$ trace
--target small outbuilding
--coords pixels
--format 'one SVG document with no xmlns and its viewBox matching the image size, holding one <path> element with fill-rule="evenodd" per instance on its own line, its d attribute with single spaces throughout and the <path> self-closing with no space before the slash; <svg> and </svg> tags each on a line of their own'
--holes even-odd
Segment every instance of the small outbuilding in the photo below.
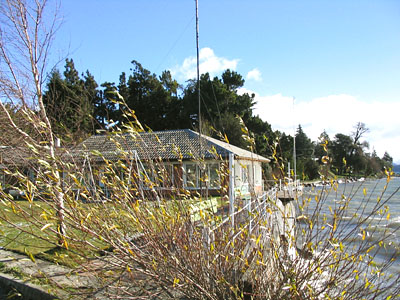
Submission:
<svg viewBox="0 0 400 300">
<path fill-rule="evenodd" d="M 236 196 L 245 197 L 252 194 L 259 195 L 263 190 L 262 164 L 271 162 L 266 158 L 246 150 L 188 129 L 171 130 L 152 132 L 142 132 L 93 135 L 76 147 L 71 153 L 74 160 L 90 160 L 92 165 L 101 170 L 105 160 L 117 161 L 127 157 L 126 153 L 131 153 L 134 166 L 131 170 L 138 170 L 139 164 L 142 169 L 141 174 L 159 183 L 155 188 L 160 190 L 173 192 L 182 189 L 192 192 L 200 192 L 206 189 L 210 195 L 220 195 L 229 192 L 222 186 L 233 184 Z M 97 184 L 101 186 L 101 176 L 97 176 Z M 156 167 L 162 165 L 162 172 Z"/>
</svg>

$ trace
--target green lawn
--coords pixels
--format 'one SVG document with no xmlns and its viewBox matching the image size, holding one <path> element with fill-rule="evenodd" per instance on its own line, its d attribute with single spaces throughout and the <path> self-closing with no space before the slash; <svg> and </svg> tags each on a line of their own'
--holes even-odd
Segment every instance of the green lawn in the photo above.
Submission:
<svg viewBox="0 0 400 300">
<path fill-rule="evenodd" d="M 80 263 L 84 258 L 72 245 L 69 250 L 57 246 L 57 235 L 49 230 L 43 229 L 43 225 L 38 220 L 43 221 L 54 226 L 54 217 L 55 213 L 49 204 L 42 202 L 35 202 L 32 204 L 27 201 L 14 201 L 15 205 L 11 202 L 5 201 L 0 203 L 0 247 L 7 250 L 25 254 L 31 257 L 37 257 L 52 261 L 69 266 L 74 266 Z M 87 250 L 83 253 L 87 257 L 98 255 L 98 253 L 91 253 Z M 74 230 L 74 234 L 81 235 L 78 231 Z"/>
<path fill-rule="evenodd" d="M 46 251 L 53 248 L 55 246 L 47 240 L 51 237 L 47 233 L 43 233 L 35 224 L 35 217 L 40 215 L 44 212 L 52 212 L 51 208 L 45 203 L 36 203 L 32 205 L 27 201 L 17 201 L 15 206 L 10 203 L 0 203 L 0 216 L 1 220 L 0 235 L 0 246 L 6 249 L 14 250 L 20 252 L 28 252 L 35 254 Z M 23 215 L 22 211 L 30 212 L 30 215 Z M 34 232 L 42 238 L 32 236 Z M 17 228 L 11 224 L 15 224 L 20 228 Z"/>
<path fill-rule="evenodd" d="M 95 240 L 88 235 L 81 231 L 68 228 L 68 233 L 83 240 L 91 239 L 91 243 L 95 244 L 98 248 L 96 251 L 87 249 L 83 250 L 74 244 L 69 245 L 69 250 L 64 249 L 57 246 L 57 236 L 49 230 L 42 224 L 55 227 L 55 211 L 48 203 L 39 201 L 31 203 L 27 201 L 16 201 L 12 202 L 5 200 L 0 203 L 0 247 L 20 253 L 42 258 L 63 264 L 73 266 L 77 264 L 85 257 L 92 257 L 102 254 L 97 250 L 106 248 L 106 244 L 102 244 L 100 240 Z M 182 205 L 190 211 L 192 220 L 196 221 L 200 219 L 200 214 L 206 212 L 211 213 L 215 213 L 217 208 L 223 204 L 221 198 L 211 198 L 213 199 L 200 201 L 196 200 L 170 201 L 163 201 L 162 206 L 172 214 L 175 209 L 182 209 Z M 79 203 L 80 207 L 75 210 L 83 211 L 89 215 L 91 211 L 95 213 L 101 211 L 104 218 L 120 218 L 124 209 L 115 204 L 87 204 Z M 69 211 L 74 211 L 70 207 Z M 14 223 L 19 226 L 13 226 Z"/>
</svg>

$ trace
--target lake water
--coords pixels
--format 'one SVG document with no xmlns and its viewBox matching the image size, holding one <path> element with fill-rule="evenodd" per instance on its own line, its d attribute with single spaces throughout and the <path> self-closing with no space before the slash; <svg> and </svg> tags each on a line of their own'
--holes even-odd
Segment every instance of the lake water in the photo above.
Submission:
<svg viewBox="0 0 400 300">
<path fill-rule="evenodd" d="M 370 245 L 377 244 L 383 240 L 384 246 L 380 247 L 377 245 L 369 254 L 375 256 L 374 261 L 381 266 L 384 262 L 393 261 L 386 270 L 386 274 L 393 274 L 396 278 L 400 273 L 400 178 L 392 178 L 389 182 L 386 178 L 377 180 L 367 180 L 363 182 L 342 183 L 331 186 L 317 187 L 305 191 L 303 198 L 298 201 L 301 206 L 303 201 L 309 200 L 308 208 L 305 211 L 299 212 L 314 220 L 316 229 L 313 229 L 313 234 L 326 223 L 333 224 L 332 219 L 332 214 L 336 212 L 340 215 L 336 231 L 338 237 L 349 252 L 353 251 L 361 245 Z M 303 228 L 308 227 L 308 223 L 303 222 Z M 344 211 L 339 208 L 347 206 Z"/>
</svg>

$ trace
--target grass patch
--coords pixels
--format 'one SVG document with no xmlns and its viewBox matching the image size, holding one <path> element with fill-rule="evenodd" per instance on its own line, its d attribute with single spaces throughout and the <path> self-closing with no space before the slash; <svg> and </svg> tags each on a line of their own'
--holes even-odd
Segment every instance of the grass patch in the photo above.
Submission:
<svg viewBox="0 0 400 300">
<path fill-rule="evenodd" d="M 57 238 L 56 233 L 48 229 L 42 230 L 45 224 L 51 224 L 51 228 L 55 228 L 55 211 L 49 203 L 38 201 L 31 203 L 22 200 L 18 201 L 11 201 L 5 200 L 0 202 L 0 247 L 33 258 L 39 258 L 59 264 L 71 267 L 75 267 L 83 263 L 86 259 L 104 255 L 106 247 L 102 242 L 93 238 L 87 233 L 67 225 L 67 234 L 74 237 L 77 240 L 86 241 L 90 241 L 97 249 L 86 247 L 84 243 L 70 242 L 68 249 L 57 246 Z M 211 213 L 215 213 L 218 207 L 225 204 L 221 197 L 216 197 L 209 200 L 182 200 L 162 201 L 162 205 L 167 212 L 172 216 L 179 212 L 186 211 L 190 213 L 192 218 L 196 220 L 200 218 L 200 211 Z M 74 210 L 68 207 L 68 210 L 75 211 L 80 211 L 83 215 L 88 214 L 99 214 L 105 221 L 107 217 L 114 216 L 114 218 L 124 218 L 123 213 L 124 207 L 117 203 L 83 203 L 79 202 Z M 135 232 L 133 224 L 129 225 L 130 221 L 127 219 L 120 222 L 132 227 L 129 229 Z M 97 226 L 102 226 L 101 223 Z M 182 210 L 183 207 L 187 208 Z"/>
<path fill-rule="evenodd" d="M 38 220 L 43 213 L 49 215 L 51 212 L 51 207 L 43 202 L 35 202 L 32 204 L 27 201 L 16 201 L 14 202 L 4 201 L 0 203 L 0 216 L 1 220 L 0 239 L 0 246 L 20 253 L 30 253 L 34 255 L 48 250 L 54 247 L 55 235 L 52 235 L 47 232 L 41 232 Z"/>
<path fill-rule="evenodd" d="M 77 249 L 74 244 L 70 245 L 69 249 L 57 246 L 57 237 L 56 233 L 46 230 L 41 230 L 43 227 L 43 221 L 54 226 L 55 222 L 54 218 L 55 212 L 53 208 L 48 204 L 44 202 L 38 202 L 30 203 L 27 201 L 18 201 L 12 202 L 8 201 L 0 202 L 0 247 L 6 250 L 25 255 L 34 259 L 35 257 L 70 267 L 74 267 L 82 263 L 86 258 L 93 257 L 100 255 L 98 252 L 87 249 Z M 69 233 L 82 239 L 89 238 L 82 232 L 72 228 Z M 101 247 L 101 243 L 95 241 L 94 243 Z"/>
</svg>

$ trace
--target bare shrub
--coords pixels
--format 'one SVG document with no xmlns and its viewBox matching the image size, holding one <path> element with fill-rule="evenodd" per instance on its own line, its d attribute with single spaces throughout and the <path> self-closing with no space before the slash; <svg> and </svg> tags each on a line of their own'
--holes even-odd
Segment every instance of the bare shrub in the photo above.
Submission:
<svg viewBox="0 0 400 300">
<path fill-rule="evenodd" d="M 389 299 L 399 294 L 399 274 L 386 272 L 398 261 L 398 246 L 391 238 L 400 228 L 388 228 L 389 212 L 386 204 L 399 193 L 397 187 L 388 195 L 386 185 L 378 199 L 375 195 L 376 189 L 364 190 L 362 185 L 348 185 L 349 191 L 331 181 L 329 189 L 313 190 L 295 202 L 287 204 L 277 200 L 275 190 L 264 197 L 251 196 L 251 201 L 236 201 L 236 214 L 227 216 L 215 210 L 216 205 L 207 192 L 208 177 L 204 168 L 204 158 L 193 151 L 192 160 L 203 171 L 200 180 L 206 189 L 198 193 L 182 186 L 166 188 L 173 180 L 164 162 L 156 157 L 138 157 L 128 146 L 132 139 L 140 142 L 143 129 L 132 113 L 121 105 L 131 123 L 106 137 L 114 146 L 111 152 L 80 149 L 64 149 L 58 147 L 42 99 L 43 72 L 54 26 L 50 23 L 50 31 L 44 31 L 42 16 L 46 1 L 24 2 L 26 1 L 2 1 L 2 16 L 9 26 L 1 26 L 1 96 L 8 100 L 0 102 L 1 114 L 11 136 L 18 136 L 17 143 L 10 143 L 11 139 L 2 139 L 1 160 L 0 218 L 3 232 L 2 247 L 10 247 L 11 243 L 18 242 L 31 259 L 42 251 L 33 252 L 32 247 L 47 249 L 58 263 L 68 264 L 73 271 L 81 276 L 90 274 L 91 286 L 85 290 L 71 290 L 79 299 L 84 296 L 133 299 L 158 297 L 200 299 Z M 227 179 L 231 174 L 227 161 L 214 152 L 214 160 L 219 162 L 218 174 L 221 195 L 226 195 L 230 187 Z M 184 149 L 166 149 L 175 152 L 179 161 Z M 298 214 L 296 227 L 293 213 L 295 206 Z M 381 259 L 381 254 L 389 249 L 391 254 Z M 389 184 L 392 174 L 388 171 L 387 178 Z M 378 231 L 379 226 L 389 230 Z M 6 106 L 6 102 L 17 106 Z"/>
<path fill-rule="evenodd" d="M 153 297 L 157 296 L 208 299 L 383 299 L 398 292 L 398 274 L 386 273 L 397 260 L 398 250 L 389 244 L 390 235 L 397 233 L 398 229 L 376 233 L 378 226 L 384 226 L 390 217 L 387 207 L 388 201 L 398 193 L 398 187 L 388 196 L 384 191 L 375 199 L 376 187 L 366 191 L 362 184 L 339 185 L 332 181 L 331 186 L 306 193 L 293 204 L 282 204 L 273 193 L 263 198 L 252 198 L 251 209 L 240 201 L 236 202 L 235 222 L 215 210 L 212 199 L 184 188 L 171 188 L 166 194 L 165 183 L 173 180 L 163 162 L 156 158 L 151 161 L 138 158 L 127 147 L 132 139 L 141 140 L 140 123 L 121 131 L 117 130 L 105 138 L 116 146 L 111 158 L 98 151 L 85 151 L 84 148 L 61 152 L 56 160 L 62 174 L 61 191 L 57 190 L 52 174 L 52 165 L 38 155 L 26 159 L 35 169 L 35 180 L 30 179 L 17 167 L 3 169 L 5 176 L 13 176 L 23 201 L 18 201 L 3 191 L 1 195 L 3 206 L 27 223 L 16 222 L 8 213 L 1 216 L 3 222 L 56 246 L 59 229 L 57 222 L 57 203 L 53 201 L 57 192 L 64 195 L 65 226 L 69 229 L 63 240 L 64 251 L 75 259 L 74 268 L 80 272 L 88 272 L 92 275 L 94 295 L 105 294 L 112 298 Z M 228 189 L 225 178 L 230 176 L 226 161 L 221 161 L 220 175 L 222 193 Z M 392 253 L 383 260 L 376 261 L 383 251 L 392 247 Z M 297 207 L 297 224 L 294 228 L 293 214 L 287 213 Z M 352 201 L 361 194 L 363 199 L 354 206 Z M 193 155 L 192 161 L 202 164 L 202 159 Z M 392 180 L 388 172 L 387 185 Z M 31 147 L 33 153 L 41 153 Z"/>
</svg>

